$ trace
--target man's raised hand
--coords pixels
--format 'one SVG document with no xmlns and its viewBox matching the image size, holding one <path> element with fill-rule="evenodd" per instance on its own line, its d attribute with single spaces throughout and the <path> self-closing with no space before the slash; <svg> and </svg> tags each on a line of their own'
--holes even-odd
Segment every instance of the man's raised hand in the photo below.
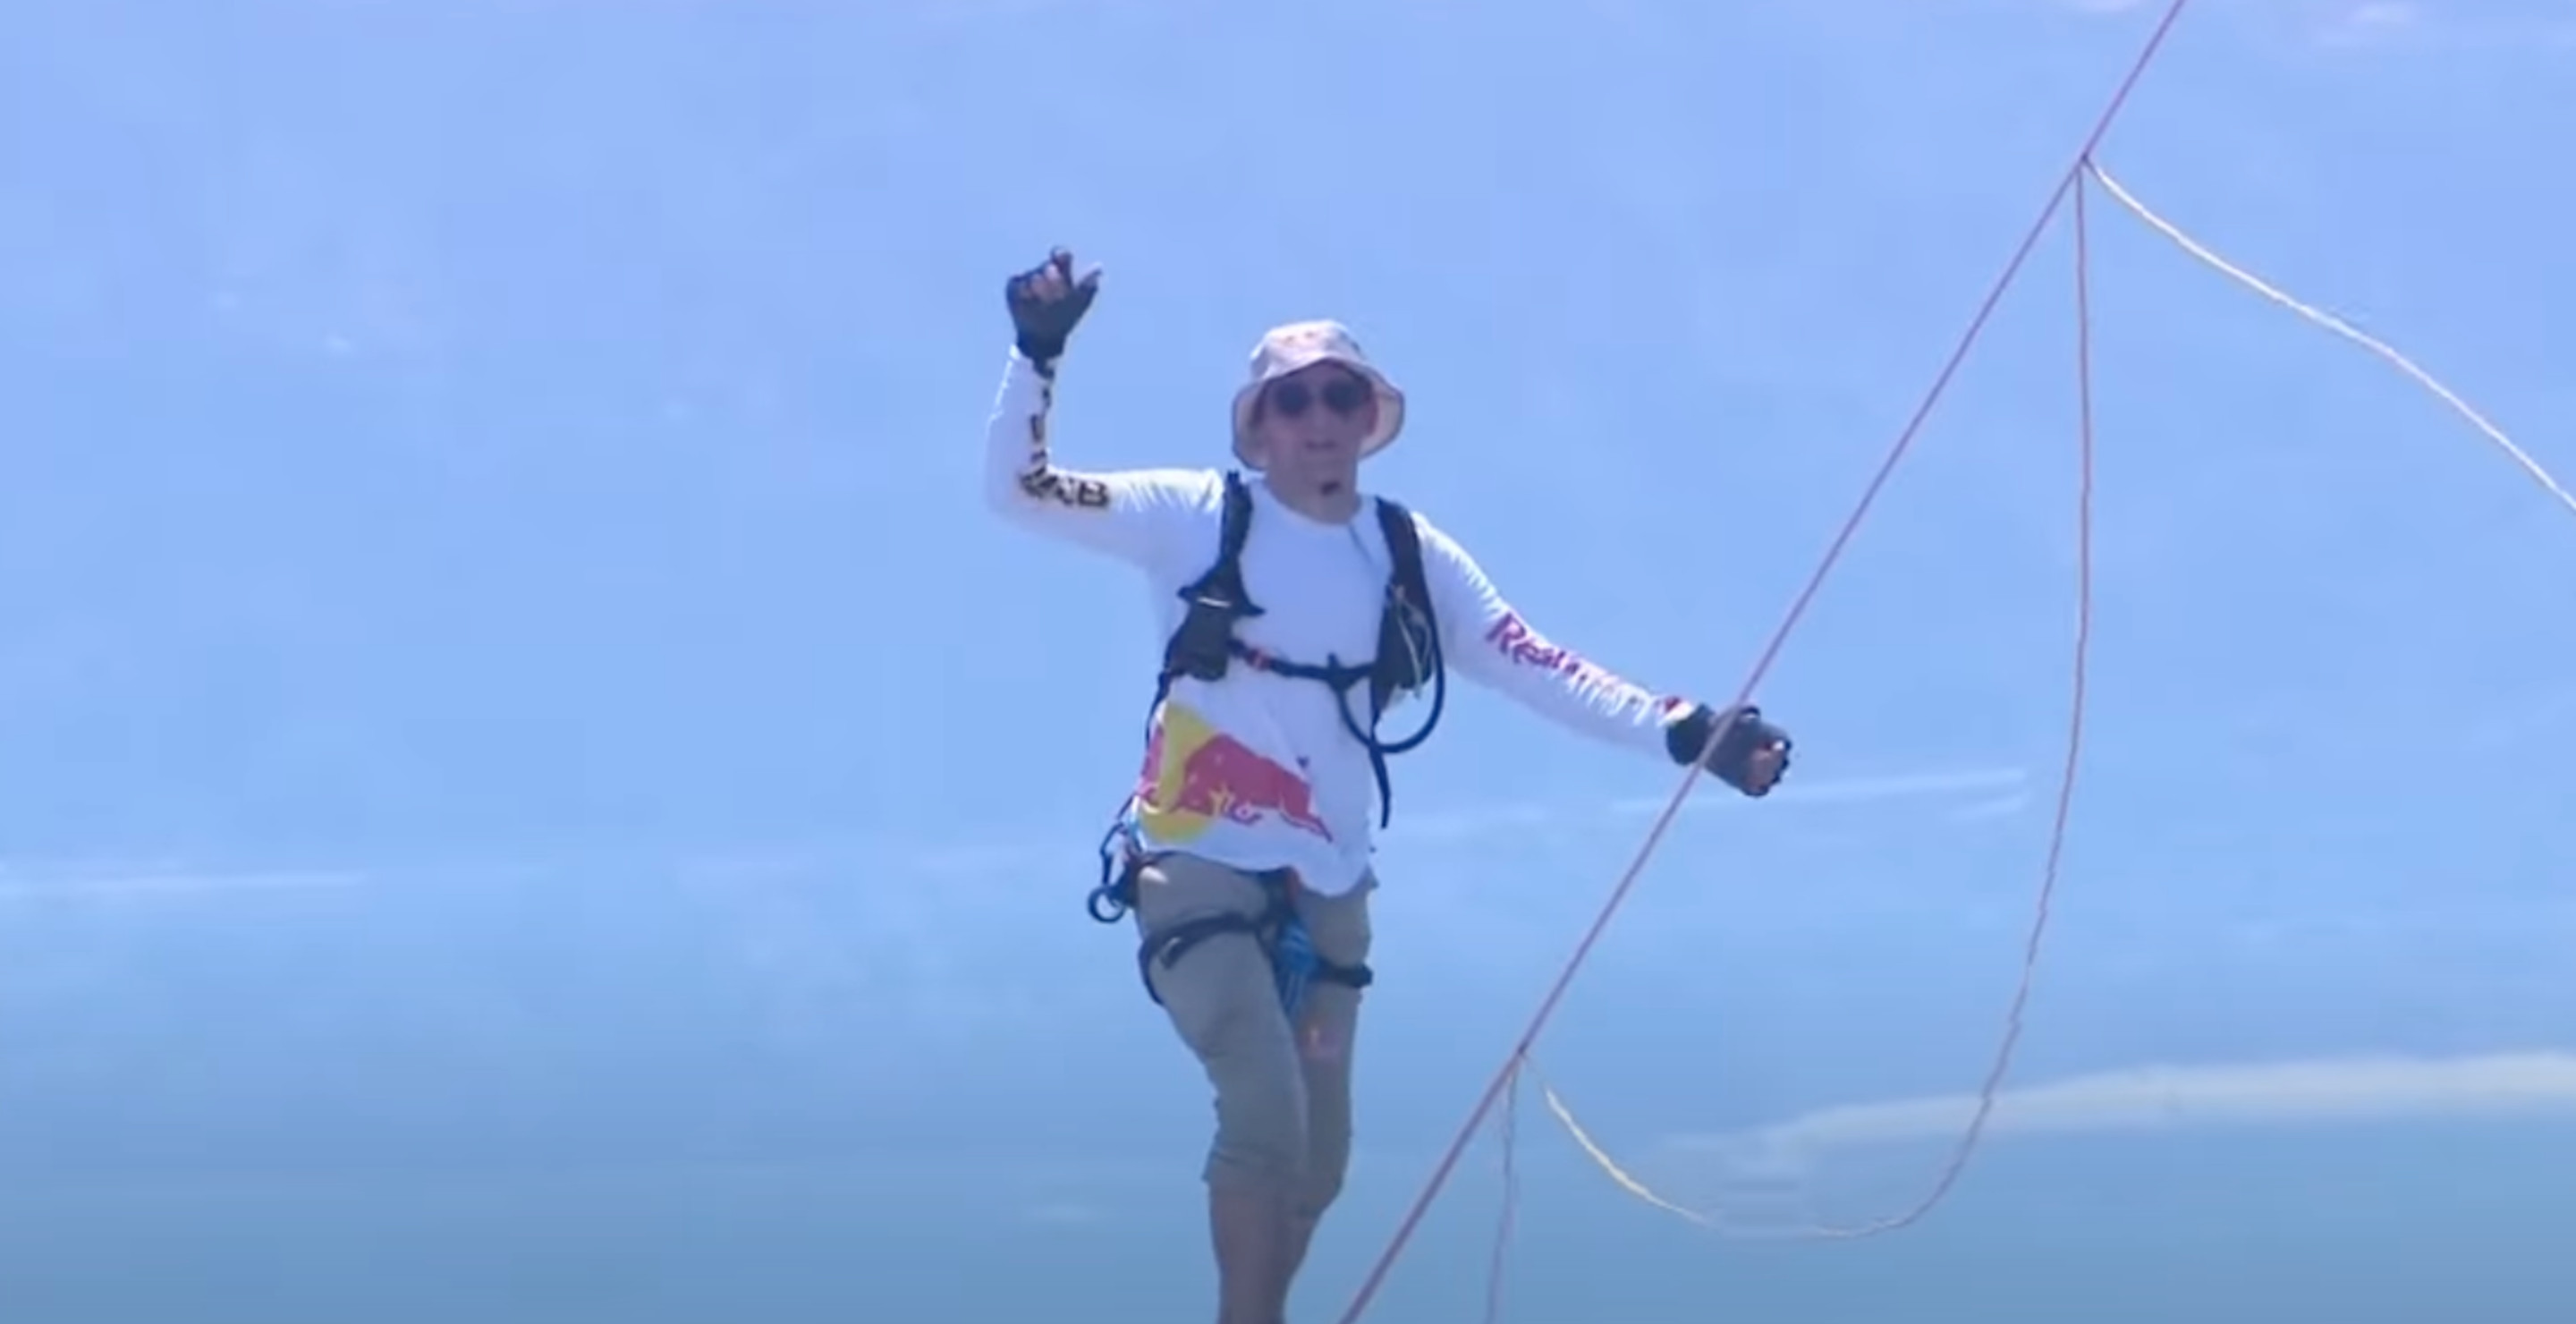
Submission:
<svg viewBox="0 0 2576 1324">
<path fill-rule="evenodd" d="M 1049 370 L 1065 350 L 1071 334 L 1090 307 L 1097 293 L 1102 269 L 1096 264 L 1076 278 L 1071 251 L 1058 247 L 1040 265 L 1011 277 L 1006 286 L 1006 299 L 1020 352 L 1043 370 Z"/>
</svg>

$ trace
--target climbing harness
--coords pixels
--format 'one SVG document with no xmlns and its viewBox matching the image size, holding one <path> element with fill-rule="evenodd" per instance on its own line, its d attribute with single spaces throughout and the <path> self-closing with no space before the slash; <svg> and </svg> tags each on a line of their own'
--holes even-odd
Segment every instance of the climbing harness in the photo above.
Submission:
<svg viewBox="0 0 2576 1324">
<path fill-rule="evenodd" d="M 1367 750 L 1379 791 L 1382 827 L 1391 821 L 1391 785 L 1386 759 L 1419 747 L 1433 733 L 1445 705 L 1446 673 L 1414 519 L 1403 505 L 1382 497 L 1373 502 L 1393 562 L 1382 611 L 1376 657 L 1367 663 L 1348 663 L 1329 653 L 1321 664 L 1284 659 L 1244 644 L 1234 633 L 1237 623 L 1263 614 L 1244 586 L 1240 564 L 1253 510 L 1252 492 L 1239 471 L 1226 472 L 1217 556 L 1206 572 L 1178 591 L 1187 614 L 1168 640 L 1149 713 L 1160 708 L 1176 678 L 1216 681 L 1236 662 L 1281 676 L 1319 682 L 1333 690 L 1344 727 Z M 1139 957 L 1142 968 L 1159 959 L 1164 965 L 1213 932 L 1243 931 L 1259 937 L 1280 973 L 1283 1004 L 1295 1001 L 1310 977 L 1366 985 L 1367 969 L 1348 970 L 1317 959 L 1289 896 L 1294 878 L 1264 878 L 1272 902 L 1261 916 L 1212 917 L 1185 925 L 1171 934 L 1149 935 Z M 1131 805 L 1124 806 L 1101 843 L 1101 880 L 1086 903 L 1094 920 L 1116 924 L 1134 905 L 1135 872 L 1149 861 L 1136 844 Z M 1431 708 L 1421 730 L 1399 742 L 1382 742 L 1375 733 L 1386 710 L 1399 695 L 1431 688 Z M 1369 717 L 1365 728 L 1353 715 L 1349 692 L 1364 682 L 1368 686 Z"/>
<path fill-rule="evenodd" d="M 1139 974 L 1148 996 L 1159 1006 L 1162 1000 L 1153 983 L 1152 972 L 1157 965 L 1168 969 L 1197 944 L 1221 934 L 1242 934 L 1255 939 L 1272 964 L 1275 984 L 1284 1013 L 1294 1023 L 1312 983 L 1334 983 L 1361 990 L 1373 983 L 1373 973 L 1365 963 L 1346 965 L 1325 960 L 1314 947 L 1310 930 L 1295 908 L 1295 898 L 1300 886 L 1293 871 L 1282 867 L 1251 875 L 1262 890 L 1264 905 L 1257 914 L 1231 909 L 1189 919 L 1147 936 L 1138 949 Z M 1126 875 L 1131 905 L 1134 874 L 1158 857 L 1140 857 Z"/>
</svg>

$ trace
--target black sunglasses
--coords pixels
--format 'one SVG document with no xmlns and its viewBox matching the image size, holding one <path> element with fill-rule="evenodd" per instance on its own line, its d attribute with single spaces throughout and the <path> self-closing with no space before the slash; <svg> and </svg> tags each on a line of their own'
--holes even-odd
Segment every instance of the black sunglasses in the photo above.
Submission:
<svg viewBox="0 0 2576 1324">
<path fill-rule="evenodd" d="M 1268 392 L 1266 404 L 1282 417 L 1293 418 L 1303 415 L 1319 395 L 1323 404 L 1334 413 L 1346 416 L 1357 413 L 1371 398 L 1373 393 L 1366 384 L 1351 376 L 1336 376 L 1317 392 L 1302 381 L 1292 379 L 1278 383 Z"/>
</svg>

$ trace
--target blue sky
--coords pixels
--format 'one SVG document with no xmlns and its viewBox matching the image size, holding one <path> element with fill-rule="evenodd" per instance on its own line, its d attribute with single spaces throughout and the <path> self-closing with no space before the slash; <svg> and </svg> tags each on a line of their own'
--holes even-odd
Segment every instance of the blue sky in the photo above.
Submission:
<svg viewBox="0 0 2576 1324">
<path fill-rule="evenodd" d="M 647 1217 L 506 1273 L 471 1180 L 548 1181 L 565 1208 L 732 1208 L 808 1232 L 722 1242 L 696 1285 L 795 1281 L 776 1318 L 834 1318 L 825 1270 L 851 1255 L 883 1282 L 973 1263 L 955 1318 L 1003 1313 L 1026 1279 L 1089 1272 L 1120 1311 L 1196 1301 L 1198 1082 L 1136 990 L 1125 937 L 1080 918 L 1099 826 L 1132 771 L 1156 638 L 1123 570 L 1003 528 L 977 504 L 978 436 L 1007 344 L 998 283 L 1061 242 L 1109 272 L 1065 374 L 1059 445 L 1079 465 L 1217 462 L 1222 405 L 1263 327 L 1317 314 L 1348 320 L 1414 399 L 1407 437 L 1367 475 L 1456 534 L 1539 627 L 1649 685 L 1730 695 L 2154 21 L 2157 5 L 2033 0 L 1222 7 L 1143 0 L 964 0 L 935 6 L 20 2 L 0 14 L 0 871 L 0 1223 L 128 1257 L 148 1205 L 170 1276 L 263 1320 L 335 1318 L 368 1288 L 269 1300 L 222 1267 L 183 1191 L 343 1183 L 349 1202 L 275 1205 L 346 1239 L 350 1283 L 507 1282 L 532 1318 L 609 1299 L 609 1269 L 694 1235 Z M 2564 745 L 2576 726 L 2576 519 L 2400 374 L 2201 267 L 2097 193 L 2091 202 L 2099 465 L 2094 704 L 2056 931 L 2017 1082 L 2077 1091 L 2027 1102 L 1944 1231 L 1773 1287 L 1786 1311 L 1863 1280 L 1931 1299 L 1938 1265 L 2076 1192 L 2056 1144 L 2141 1182 L 2125 1272 L 2163 1282 L 2216 1261 L 2170 1234 L 2194 1201 L 2295 1200 L 2445 1165 L 2497 1199 L 2533 1162 L 2461 1141 L 2430 1161 L 2376 1129 L 2327 1129 L 2295 1177 L 2200 1133 L 2290 1135 L 2314 1114 L 2570 1110 Z M 1973 1086 L 2010 986 L 2064 739 L 2075 545 L 2071 250 L 2060 218 L 1760 696 L 1801 740 L 1795 787 L 1758 807 L 1699 793 L 1540 1053 L 1604 1142 L 1679 1191 L 1722 1192 L 1709 1134 L 1824 1135 L 1840 1217 L 1904 1204 L 1938 1153 L 1907 1104 Z M 2569 188 L 2538 163 L 2575 128 L 2576 7 L 2537 0 L 2200 0 L 2101 152 L 2121 183 L 2219 253 L 2393 341 L 2561 473 L 2576 469 Z M 1398 762 L 1355 1192 L 1318 1253 L 1308 1310 L 1337 1306 L 1671 789 L 1670 772 L 1462 690 L 1433 745 Z M 1579 1286 L 1607 1236 L 1644 1319 L 1711 1309 L 1746 1271 L 1584 1171 L 1529 1102 L 1533 1293 Z M 130 1259 L 0 1255 L 0 1276 L 67 1324 L 152 1317 Z M 841 1244 L 784 1213 L 890 1183 L 932 1218 L 899 1255 L 868 1199 Z M 1476 1166 L 1417 1253 L 1474 1265 L 1494 1192 Z M 1188 1272 L 1114 1276 L 1101 1237 L 1147 1225 Z M 1420 1318 L 1466 1318 L 1482 1298 L 1464 1269 L 1404 1279 Z M 795 1181 L 683 1202 L 681 1172 L 798 1173 Z M 2317 1251 L 2420 1230 L 2423 1196 Z M 2113 1126 L 2142 1097 L 2168 1100 L 2166 1132 Z"/>
</svg>

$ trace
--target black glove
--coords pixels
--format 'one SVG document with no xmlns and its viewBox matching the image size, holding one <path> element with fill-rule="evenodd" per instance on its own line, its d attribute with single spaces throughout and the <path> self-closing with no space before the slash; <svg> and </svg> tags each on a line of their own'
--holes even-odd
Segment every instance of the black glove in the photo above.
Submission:
<svg viewBox="0 0 2576 1324">
<path fill-rule="evenodd" d="M 1006 302 L 1012 317 L 1018 350 L 1042 370 L 1050 370 L 1066 348 L 1070 336 L 1095 299 L 1101 272 L 1096 265 L 1078 279 L 1074 278 L 1070 251 L 1057 247 L 1044 264 L 1013 276 L 1006 284 Z"/>
<path fill-rule="evenodd" d="M 1786 732 L 1764 720 L 1759 709 L 1750 705 L 1726 709 L 1698 705 L 1667 728 L 1667 748 L 1675 762 L 1686 766 L 1699 760 L 1706 771 L 1743 794 L 1756 798 L 1766 795 L 1789 769 L 1792 742 Z"/>
</svg>

